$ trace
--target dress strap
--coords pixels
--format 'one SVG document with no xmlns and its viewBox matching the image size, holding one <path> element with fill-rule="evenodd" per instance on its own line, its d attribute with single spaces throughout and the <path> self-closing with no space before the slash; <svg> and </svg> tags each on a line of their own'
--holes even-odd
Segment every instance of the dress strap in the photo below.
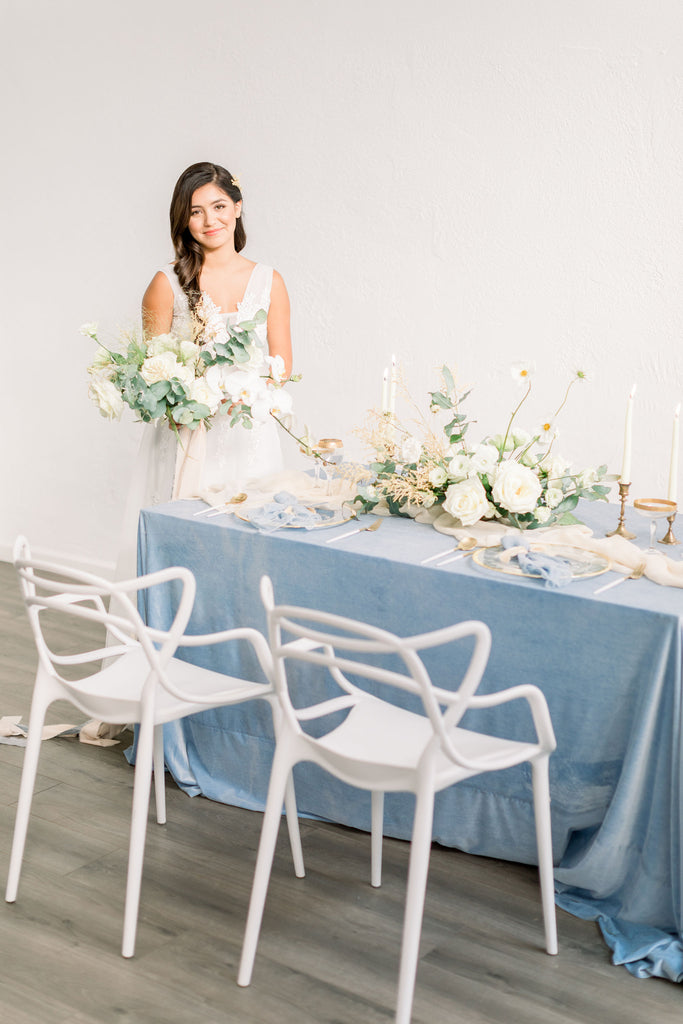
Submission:
<svg viewBox="0 0 683 1024">
<path fill-rule="evenodd" d="M 257 262 L 252 272 L 243 298 L 239 308 L 242 315 L 253 316 L 259 309 L 263 309 L 267 312 L 269 308 L 273 274 L 273 268 Z"/>
</svg>

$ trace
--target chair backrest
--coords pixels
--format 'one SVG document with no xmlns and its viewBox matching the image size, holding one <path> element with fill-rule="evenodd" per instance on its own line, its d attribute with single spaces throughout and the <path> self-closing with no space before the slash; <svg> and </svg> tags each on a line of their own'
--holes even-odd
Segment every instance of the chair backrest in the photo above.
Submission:
<svg viewBox="0 0 683 1024">
<path fill-rule="evenodd" d="M 366 690 L 353 683 L 346 674 L 395 688 L 418 696 L 441 749 L 457 764 L 470 768 L 469 761 L 460 754 L 449 733 L 463 716 L 478 686 L 486 666 L 491 646 L 491 635 L 488 626 L 479 620 L 467 621 L 429 632 L 404 638 L 365 623 L 326 612 L 294 606 L 274 604 L 272 582 L 265 575 L 261 581 L 261 595 L 267 613 L 270 645 L 274 663 L 274 685 L 290 726 L 298 732 L 303 732 L 301 724 L 353 707 L 367 696 Z M 418 652 L 469 637 L 474 639 L 473 651 L 458 686 L 450 690 L 434 685 Z M 341 691 L 340 695 L 300 707 L 294 705 L 288 684 L 287 665 L 289 661 L 307 663 L 326 669 Z M 382 662 L 396 664 L 398 658 L 399 669 L 383 666 Z M 375 695 L 386 700 L 384 693 L 380 691 Z"/>
<path fill-rule="evenodd" d="M 149 685 L 156 679 L 169 688 L 164 669 L 174 654 L 191 615 L 196 588 L 193 574 L 186 568 L 174 567 L 131 580 L 115 582 L 56 563 L 33 559 L 26 538 L 19 536 L 15 542 L 13 557 L 42 669 L 72 690 L 79 690 L 78 681 L 64 679 L 59 670 L 60 666 L 93 664 L 93 672 L 97 671 L 102 660 L 143 651 L 150 665 Z M 101 624 L 108 635 L 111 644 L 68 654 L 53 650 L 45 635 L 41 615 L 48 612 Z M 176 611 L 169 629 L 165 631 L 151 630 L 144 623 L 135 604 L 138 593 L 157 585 L 173 582 L 179 585 L 180 593 Z M 104 600 L 116 599 L 118 612 L 109 611 Z"/>
</svg>

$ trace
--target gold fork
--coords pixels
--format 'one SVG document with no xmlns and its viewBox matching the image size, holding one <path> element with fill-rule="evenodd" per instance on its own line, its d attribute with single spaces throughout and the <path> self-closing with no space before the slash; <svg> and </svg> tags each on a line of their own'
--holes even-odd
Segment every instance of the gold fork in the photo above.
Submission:
<svg viewBox="0 0 683 1024">
<path fill-rule="evenodd" d="M 646 561 L 644 560 L 634 568 L 630 574 L 621 577 L 601 587 L 594 591 L 594 594 L 598 594 L 603 593 L 610 589 L 630 579 L 638 579 L 643 576 L 646 568 Z"/>
<path fill-rule="evenodd" d="M 329 544 L 351 536 L 361 532 L 369 531 L 370 532 L 378 530 L 382 523 L 382 518 L 378 517 L 369 526 L 357 527 L 340 535 L 329 538 L 325 543 Z"/>
</svg>

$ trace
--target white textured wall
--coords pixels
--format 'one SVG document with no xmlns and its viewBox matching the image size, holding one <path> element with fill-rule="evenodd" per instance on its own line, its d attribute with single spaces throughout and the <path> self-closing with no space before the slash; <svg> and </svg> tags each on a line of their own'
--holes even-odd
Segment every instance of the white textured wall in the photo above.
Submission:
<svg viewBox="0 0 683 1024">
<path fill-rule="evenodd" d="M 368 406 L 379 402 L 382 369 L 395 350 L 419 396 L 435 383 L 435 367 L 456 362 L 463 380 L 476 386 L 468 406 L 486 432 L 500 429 L 517 396 L 507 371 L 510 361 L 529 358 L 539 365 L 526 426 L 551 413 L 573 368 L 590 366 L 594 383 L 575 392 L 561 422 L 561 451 L 579 463 L 604 461 L 619 469 L 625 400 L 632 382 L 638 380 L 633 468 L 634 492 L 661 495 L 666 488 L 672 409 L 682 397 L 683 11 L 679 0 L 392 0 L 197 0 L 120 0 L 116 4 L 79 0 L 6 0 L 2 93 L 7 115 L 1 168 L 4 211 L 1 403 L 3 428 L 0 555 L 20 530 L 38 547 L 84 561 L 111 563 L 138 429 L 133 423 L 111 424 L 100 418 L 86 395 L 85 367 L 93 351 L 77 327 L 91 318 L 110 329 L 134 321 L 147 280 L 170 256 L 166 214 L 174 179 L 187 164 L 203 158 L 223 163 L 242 178 L 249 256 L 277 266 L 291 290 L 296 366 L 306 377 L 295 393 L 298 414 L 320 435 L 350 436 Z"/>
</svg>

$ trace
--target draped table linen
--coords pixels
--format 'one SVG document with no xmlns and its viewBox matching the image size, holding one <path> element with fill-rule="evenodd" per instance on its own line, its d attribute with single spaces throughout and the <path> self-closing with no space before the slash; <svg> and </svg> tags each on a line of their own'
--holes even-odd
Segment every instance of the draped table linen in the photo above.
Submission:
<svg viewBox="0 0 683 1024">
<path fill-rule="evenodd" d="M 547 590 L 540 580 L 487 571 L 468 556 L 440 568 L 419 563 L 449 545 L 429 524 L 389 518 L 376 533 L 361 533 L 332 545 L 325 544 L 334 531 L 281 530 L 267 536 L 232 516 L 195 517 L 201 502 L 176 502 L 141 511 L 137 563 L 142 574 L 175 564 L 191 568 L 199 588 L 189 632 L 203 633 L 243 624 L 266 629 L 257 586 L 263 572 L 272 576 L 277 601 L 316 607 L 367 621 L 403 635 L 435 629 L 466 618 L 483 619 L 493 631 L 493 648 L 480 693 L 528 682 L 538 684 L 547 698 L 559 746 L 549 764 L 557 904 L 574 914 L 598 921 L 615 960 L 639 976 L 658 975 L 683 980 L 681 829 L 683 825 L 681 790 L 681 623 L 683 592 L 642 577 L 598 595 L 593 592 L 615 574 L 577 580 L 560 589 Z M 257 703 L 202 713 L 165 727 L 165 760 L 176 781 L 186 792 L 253 809 L 263 809 L 274 745 L 269 713 Z M 528 765 L 466 781 L 436 796 L 434 840 L 468 852 L 529 864 L 537 862 Z M 370 830 L 370 796 L 330 778 L 313 765 L 301 765 L 294 774 L 300 813 Z M 468 713 L 463 725 L 522 739 L 530 738 L 530 723 L 522 706 L 508 705 Z M 258 666 L 221 647 L 186 652 L 207 667 L 259 677 Z M 386 794 L 385 835 L 410 838 L 413 801 L 408 795 Z M 427 652 L 427 665 L 436 684 L 458 683 L 466 654 L 454 649 Z M 581 504 L 579 514 L 599 537 L 615 525 L 615 506 Z M 170 622 L 170 594 L 150 591 L 143 611 L 149 624 L 164 629 Z M 634 515 L 627 520 L 644 547 L 646 524 Z"/>
</svg>

